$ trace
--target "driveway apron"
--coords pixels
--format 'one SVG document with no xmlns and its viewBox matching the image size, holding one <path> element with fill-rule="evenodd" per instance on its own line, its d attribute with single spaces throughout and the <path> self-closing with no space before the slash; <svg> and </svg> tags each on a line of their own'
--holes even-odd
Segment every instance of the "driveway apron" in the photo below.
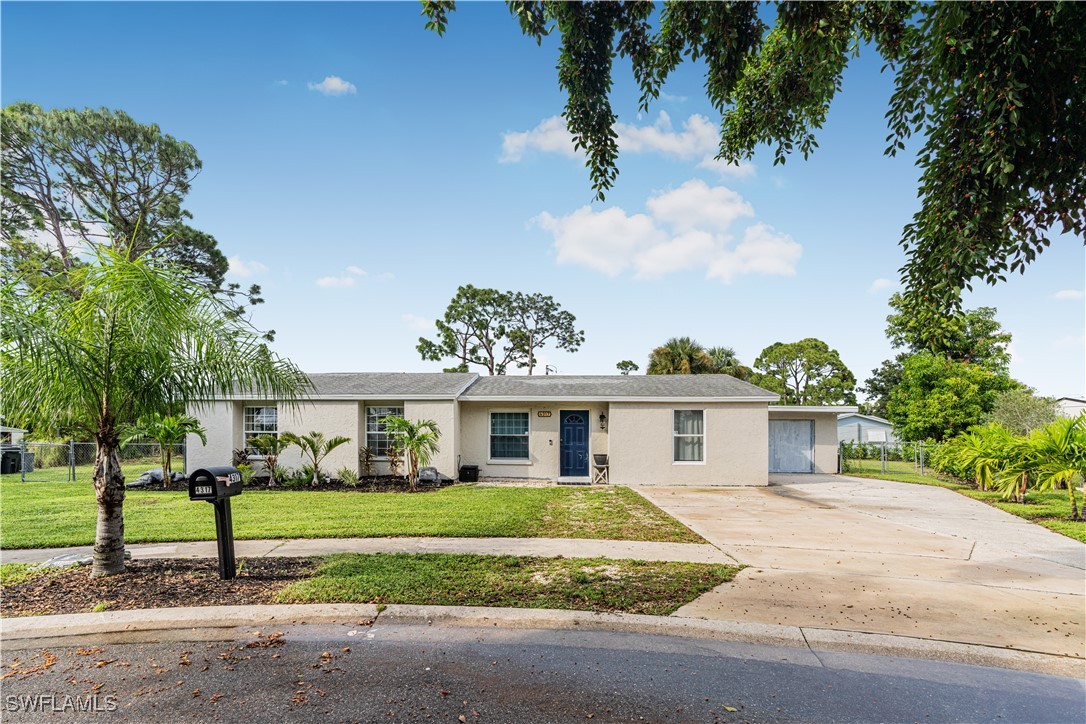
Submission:
<svg viewBox="0 0 1086 724">
<path fill-rule="evenodd" d="M 1086 545 L 944 488 L 837 476 L 795 476 L 778 480 L 768 487 L 641 487 L 636 490 L 741 563 L 750 565 L 739 576 L 680 609 L 673 615 L 893 634 L 1086 658 Z"/>
</svg>

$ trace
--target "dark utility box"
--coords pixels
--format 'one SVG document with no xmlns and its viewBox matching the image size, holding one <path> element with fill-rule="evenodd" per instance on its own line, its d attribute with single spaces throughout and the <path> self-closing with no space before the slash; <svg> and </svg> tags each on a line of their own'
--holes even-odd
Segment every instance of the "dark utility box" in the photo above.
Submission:
<svg viewBox="0 0 1086 724">
<path fill-rule="evenodd" d="M 229 466 L 216 466 L 196 470 L 188 477 L 188 487 L 190 500 L 215 501 L 238 495 L 242 492 L 242 480 L 241 475 L 237 468 Z"/>
<path fill-rule="evenodd" d="M 459 470 L 459 482 L 478 482 L 479 478 L 479 466 L 475 465 L 462 465 Z"/>
</svg>

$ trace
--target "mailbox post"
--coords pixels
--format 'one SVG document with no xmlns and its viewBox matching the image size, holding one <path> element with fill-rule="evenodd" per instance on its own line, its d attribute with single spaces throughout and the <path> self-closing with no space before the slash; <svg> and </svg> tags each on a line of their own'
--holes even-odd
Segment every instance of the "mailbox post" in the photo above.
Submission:
<svg viewBox="0 0 1086 724">
<path fill-rule="evenodd" d="M 243 492 L 240 472 L 236 468 L 228 466 L 216 466 L 196 470 L 189 477 L 188 483 L 190 500 L 205 501 L 212 503 L 215 510 L 218 561 L 220 578 L 224 580 L 234 579 L 236 575 L 236 565 L 232 525 L 231 503 L 230 498 Z"/>
</svg>

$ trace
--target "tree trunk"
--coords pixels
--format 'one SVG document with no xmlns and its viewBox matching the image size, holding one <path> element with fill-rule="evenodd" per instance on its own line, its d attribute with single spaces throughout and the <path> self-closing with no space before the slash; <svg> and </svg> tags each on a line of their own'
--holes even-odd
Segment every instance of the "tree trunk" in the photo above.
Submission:
<svg viewBox="0 0 1086 724">
<path fill-rule="evenodd" d="M 161 445 L 161 451 L 163 463 L 162 465 L 163 483 L 164 489 L 168 488 L 172 481 L 171 466 L 171 446 Z"/>
<path fill-rule="evenodd" d="M 97 450 L 93 473 L 93 478 L 98 508 L 96 535 L 93 551 L 92 577 L 117 574 L 125 571 L 123 505 L 125 494 L 125 479 L 121 467 L 118 452 L 118 439 L 115 431 L 108 429 L 97 433 Z"/>
<path fill-rule="evenodd" d="M 1072 520 L 1076 520 L 1081 519 L 1078 508 L 1074 491 L 1074 486 L 1072 481 L 1068 480 L 1067 483 L 1067 487 L 1069 494 L 1071 509 L 1071 516 Z"/>
</svg>

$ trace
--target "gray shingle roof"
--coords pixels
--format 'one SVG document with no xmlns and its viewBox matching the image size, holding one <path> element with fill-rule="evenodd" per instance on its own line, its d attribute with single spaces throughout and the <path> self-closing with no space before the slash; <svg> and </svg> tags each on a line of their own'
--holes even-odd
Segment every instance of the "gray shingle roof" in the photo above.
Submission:
<svg viewBox="0 0 1086 724">
<path fill-rule="evenodd" d="M 546 375 L 542 376 L 501 376 L 481 377 L 469 387 L 461 397 L 465 399 L 494 398 L 524 399 L 531 398 L 580 398 L 602 400 L 621 398 L 696 398 L 703 399 L 726 398 L 777 398 L 777 394 L 727 375 L 641 375 L 577 376 Z"/>
<path fill-rule="evenodd" d="M 314 373 L 308 375 L 314 386 L 312 397 L 375 398 L 388 398 L 392 399 L 413 398 L 453 399 L 479 375 L 474 373 Z"/>
</svg>

